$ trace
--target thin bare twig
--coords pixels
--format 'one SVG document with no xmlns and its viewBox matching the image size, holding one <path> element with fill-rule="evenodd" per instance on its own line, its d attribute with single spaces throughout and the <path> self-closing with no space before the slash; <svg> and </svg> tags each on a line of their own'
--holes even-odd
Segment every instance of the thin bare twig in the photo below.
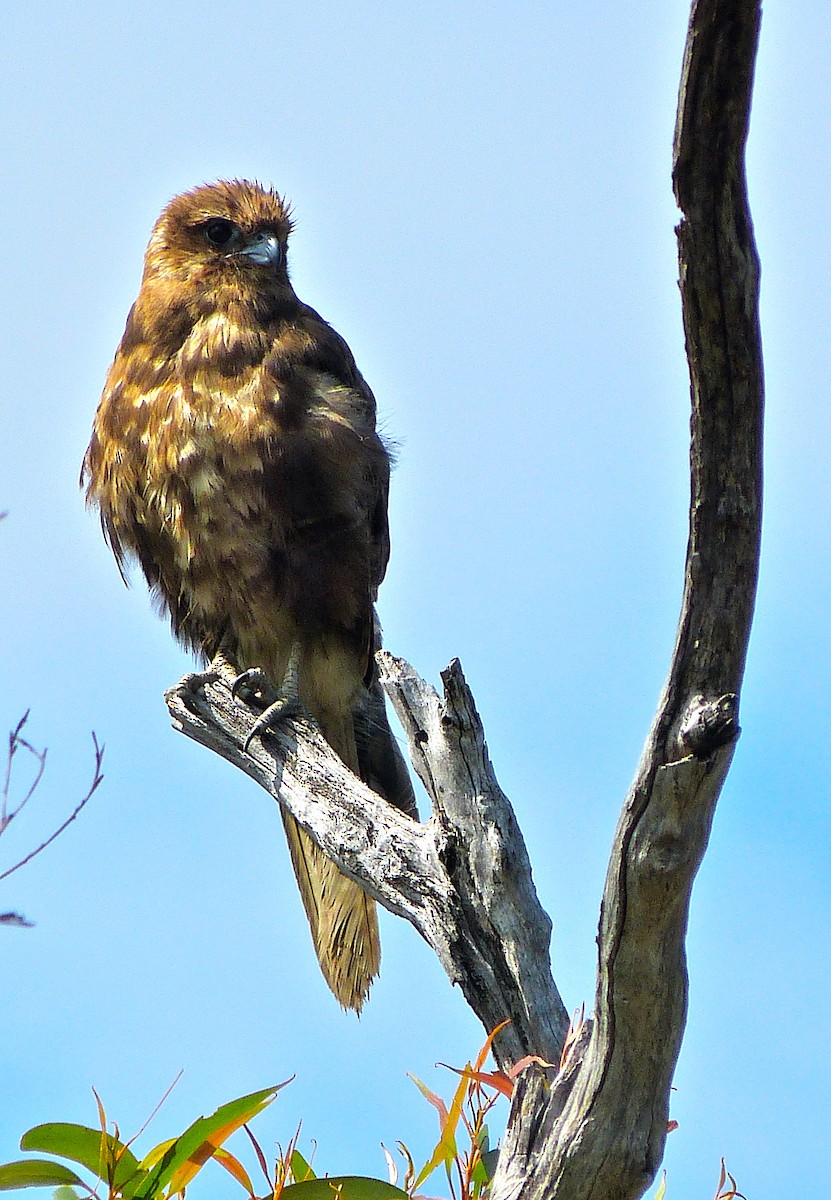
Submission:
<svg viewBox="0 0 831 1200">
<path fill-rule="evenodd" d="M 13 866 L 0 874 L 0 881 L 4 880 L 32 860 L 56 840 L 77 817 L 86 805 L 103 780 L 102 766 L 104 751 L 104 747 L 99 745 L 96 735 L 93 731 L 92 735 L 95 759 L 94 776 L 91 784 L 84 796 L 66 820 L 43 842 Z M 11 736 L 3 800 L 5 810 L 11 773 L 11 759 L 18 746 L 27 749 L 38 759 L 39 769 L 34 782 L 21 802 L 0 827 L 0 834 L 4 831 L 8 824 L 19 812 L 32 795 L 42 776 L 45 763 L 46 751 L 39 752 L 23 739 L 18 736 L 28 716 L 28 711 Z M 6 922 L 16 924 L 27 923 L 22 921 Z M 6 914 L 14 917 L 18 914 Z"/>
<path fill-rule="evenodd" d="M 0 806 L 0 835 L 4 832 L 8 825 L 19 813 L 30 799 L 39 784 L 45 769 L 47 750 L 39 751 L 20 735 L 30 716 L 30 710 L 26 710 L 14 730 L 10 732 L 2 799 Z M 14 756 L 20 748 L 27 750 L 38 761 L 38 768 L 33 781 L 23 799 L 14 810 L 9 811 L 9 794 Z"/>
</svg>

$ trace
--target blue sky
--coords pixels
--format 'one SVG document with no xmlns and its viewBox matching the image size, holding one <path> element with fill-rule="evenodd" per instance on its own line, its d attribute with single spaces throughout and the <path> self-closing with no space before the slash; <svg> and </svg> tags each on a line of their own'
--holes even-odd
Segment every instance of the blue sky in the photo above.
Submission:
<svg viewBox="0 0 831 1200">
<path fill-rule="evenodd" d="M 298 1074 L 257 1126 L 265 1143 L 288 1140 L 300 1119 L 322 1170 L 384 1173 L 380 1144 L 404 1139 L 418 1156 L 433 1146 L 434 1116 L 405 1073 L 449 1092 L 452 1079 L 433 1066 L 473 1056 L 483 1034 L 412 929 L 383 918 L 384 973 L 360 1022 L 339 1012 L 318 975 L 273 803 L 237 772 L 170 730 L 161 694 L 190 665 L 152 611 L 140 580 L 127 592 L 76 487 L 78 470 L 104 376 L 135 293 L 150 225 L 170 195 L 213 177 L 256 176 L 290 196 L 299 221 L 290 253 L 296 289 L 347 337 L 401 452 L 391 500 L 393 556 L 380 607 L 388 646 L 432 679 L 458 654 L 477 698 L 497 772 L 525 831 L 542 900 L 554 919 L 553 971 L 569 1008 L 594 995 L 594 938 L 608 846 L 669 662 L 681 590 L 687 507 L 688 388 L 677 290 L 670 150 L 687 3 L 653 0 L 633 5 L 321 3 L 287 6 L 151 0 L 110 5 L 31 0 L 3 16 L 3 311 L 0 566 L 4 729 L 31 707 L 30 739 L 49 748 L 47 777 L 25 816 L 0 844 L 6 866 L 48 834 L 82 795 L 92 772 L 91 729 L 106 743 L 105 783 L 76 824 L 37 861 L 1 885 L 0 908 L 19 908 L 38 923 L 33 930 L 2 930 L 0 1161 L 16 1156 L 19 1133 L 44 1119 L 94 1121 L 93 1084 L 126 1133 L 136 1130 L 181 1067 L 185 1074 L 143 1145 L 171 1135 L 227 1099 Z M 762 310 L 768 393 L 764 557 L 741 715 L 744 730 L 693 897 L 689 934 L 690 1008 L 666 1160 L 670 1197 L 711 1197 L 721 1154 L 751 1200 L 827 1189 L 831 996 L 828 701 L 829 190 L 831 9 L 821 0 L 766 9 L 749 152 L 751 200 L 763 267 Z M 229 1193 L 218 1168 L 192 1188 L 196 1198 Z"/>
</svg>

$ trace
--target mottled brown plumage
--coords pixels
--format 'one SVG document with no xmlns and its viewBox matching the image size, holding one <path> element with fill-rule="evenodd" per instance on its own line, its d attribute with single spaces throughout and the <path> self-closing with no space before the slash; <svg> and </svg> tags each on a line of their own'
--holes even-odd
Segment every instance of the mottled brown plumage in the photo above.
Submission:
<svg viewBox="0 0 831 1200">
<path fill-rule="evenodd" d="M 387 511 L 389 456 L 375 429 L 375 402 L 345 342 L 317 313 L 296 298 L 285 265 L 291 217 L 277 193 L 238 180 L 201 187 L 173 199 L 156 223 L 147 250 L 141 288 L 108 376 L 81 474 L 120 567 L 132 555 L 168 611 L 176 637 L 208 661 L 221 653 L 236 670 L 261 666 L 276 687 L 282 681 L 292 648 L 298 646 L 300 699 L 344 762 L 396 806 L 414 813 L 413 789 L 388 725 L 373 667 L 376 636 L 373 603 L 389 557 Z M 323 974 L 342 1005 L 359 1009 L 378 970 L 380 955 L 375 905 L 358 886 L 341 874 L 289 816 L 283 816 L 291 854 Z"/>
</svg>

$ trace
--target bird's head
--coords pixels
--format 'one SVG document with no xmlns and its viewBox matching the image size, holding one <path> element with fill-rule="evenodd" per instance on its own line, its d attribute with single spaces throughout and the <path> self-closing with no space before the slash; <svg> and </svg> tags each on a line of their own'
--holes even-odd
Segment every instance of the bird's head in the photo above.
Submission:
<svg viewBox="0 0 831 1200">
<path fill-rule="evenodd" d="M 293 295 L 288 277 L 286 258 L 287 243 L 292 227 L 289 207 L 276 192 L 249 181 L 235 180 L 203 185 L 176 197 L 168 204 L 155 224 L 145 257 L 143 288 L 159 287 L 172 293 L 182 290 L 192 297 L 200 296 L 205 300 L 219 300 L 223 293 L 264 293 Z"/>
</svg>

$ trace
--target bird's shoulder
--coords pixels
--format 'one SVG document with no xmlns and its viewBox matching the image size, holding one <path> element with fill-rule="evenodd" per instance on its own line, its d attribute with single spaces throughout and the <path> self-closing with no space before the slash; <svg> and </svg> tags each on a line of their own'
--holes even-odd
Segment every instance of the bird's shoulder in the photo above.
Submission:
<svg viewBox="0 0 831 1200">
<path fill-rule="evenodd" d="M 373 392 L 358 368 L 355 358 L 345 338 L 311 306 L 300 303 L 295 325 L 306 334 L 305 345 L 300 357 L 304 366 L 337 382 L 340 386 L 351 390 L 362 407 L 374 417 L 376 410 L 376 402 Z"/>
</svg>

